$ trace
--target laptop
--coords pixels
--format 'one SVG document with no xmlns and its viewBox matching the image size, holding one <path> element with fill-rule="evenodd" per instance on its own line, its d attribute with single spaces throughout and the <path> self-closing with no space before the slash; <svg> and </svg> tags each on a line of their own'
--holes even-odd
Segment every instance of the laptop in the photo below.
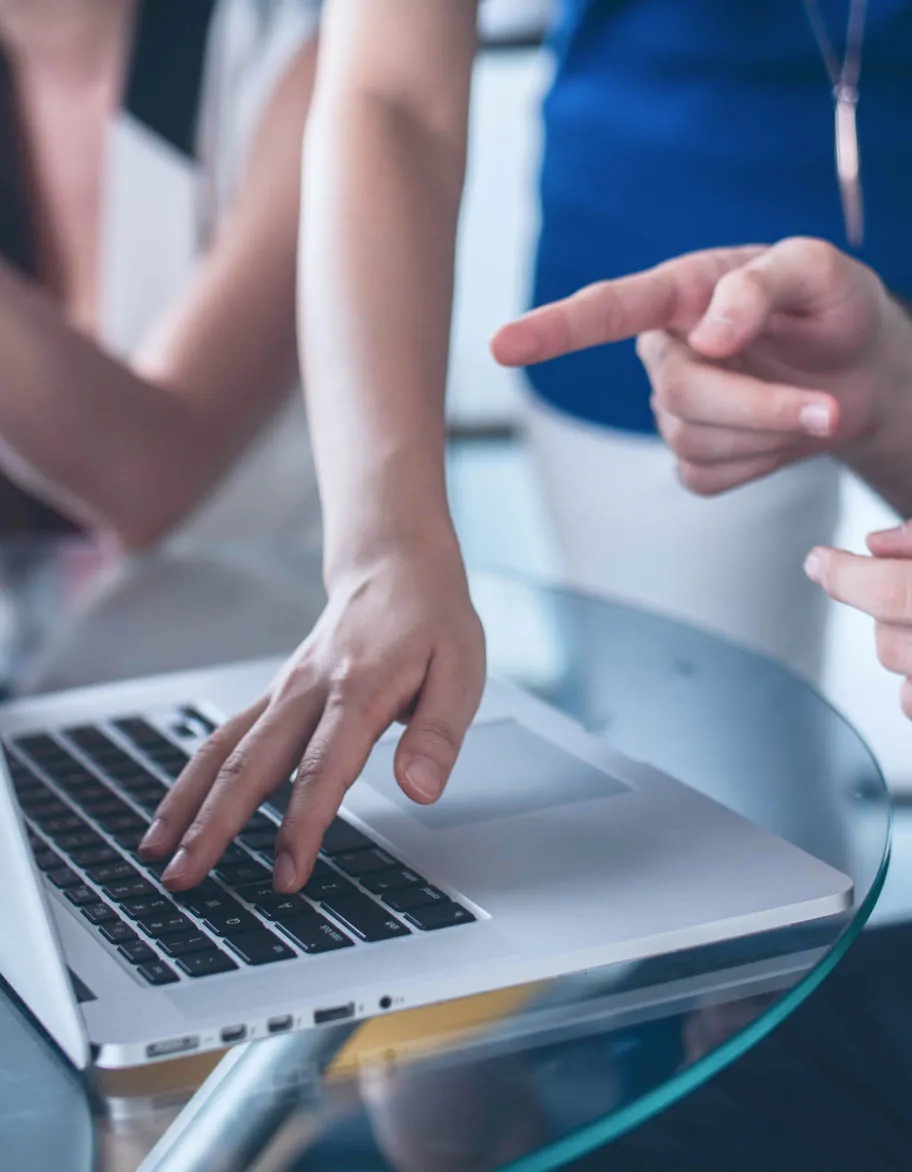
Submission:
<svg viewBox="0 0 912 1172">
<path fill-rule="evenodd" d="M 128 1068 L 292 1031 L 311 1029 L 837 916 L 853 903 L 851 879 L 649 765 L 623 757 L 554 708 L 509 684 L 490 680 L 446 792 L 435 806 L 418 806 L 402 795 L 392 774 L 396 731 L 381 739 L 326 837 L 313 875 L 299 895 L 277 896 L 270 886 L 275 834 L 290 784 L 251 818 L 208 879 L 195 891 L 172 895 L 160 886 L 161 866 L 141 861 L 136 849 L 156 806 L 194 751 L 218 723 L 262 695 L 280 664 L 269 660 L 81 689 L 14 702 L 0 710 L 0 874 L 4 908 L 0 930 L 0 973 L 76 1067 Z"/>
</svg>

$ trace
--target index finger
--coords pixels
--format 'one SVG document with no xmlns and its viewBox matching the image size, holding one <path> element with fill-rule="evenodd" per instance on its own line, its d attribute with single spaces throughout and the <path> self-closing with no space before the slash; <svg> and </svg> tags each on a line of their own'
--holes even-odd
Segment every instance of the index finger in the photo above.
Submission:
<svg viewBox="0 0 912 1172">
<path fill-rule="evenodd" d="M 805 564 L 807 575 L 822 586 L 832 598 L 861 610 L 880 622 L 907 624 L 912 623 L 912 563 L 908 559 L 898 560 L 855 555 L 848 552 L 819 547 L 812 550 Z"/>
<path fill-rule="evenodd" d="M 709 306 L 716 283 L 725 273 L 753 259 L 763 250 L 755 245 L 732 249 L 715 249 L 689 254 L 637 274 L 590 285 L 564 299 L 545 305 L 502 327 L 492 339 L 491 349 L 496 361 L 507 366 L 531 365 L 586 348 L 630 338 L 649 330 L 662 329 L 691 330 Z"/>
</svg>

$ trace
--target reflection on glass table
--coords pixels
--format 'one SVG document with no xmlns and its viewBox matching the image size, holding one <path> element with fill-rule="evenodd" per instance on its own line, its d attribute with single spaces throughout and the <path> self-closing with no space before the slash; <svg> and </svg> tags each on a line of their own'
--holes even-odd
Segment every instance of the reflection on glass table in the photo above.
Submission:
<svg viewBox="0 0 912 1172">
<path fill-rule="evenodd" d="M 848 915 L 808 927 L 786 930 L 377 1019 L 356 1029 L 326 1030 L 238 1047 L 221 1062 L 174 1069 L 172 1087 L 160 1070 L 153 1088 L 102 1083 L 94 1108 L 97 1136 L 110 1168 L 135 1167 L 124 1151 L 148 1148 L 156 1133 L 168 1128 L 144 1166 L 179 1171 L 230 1168 L 461 1170 L 557 1168 L 664 1110 L 773 1030 L 830 972 L 866 921 L 883 879 L 889 834 L 889 809 L 878 768 L 854 730 L 808 687 L 772 663 L 698 632 L 622 606 L 509 578 L 478 575 L 472 588 L 489 637 L 490 669 L 546 699 L 630 756 L 649 761 L 852 877 L 856 902 Z M 187 628 L 219 598 L 218 658 L 231 660 L 231 627 L 243 626 L 241 654 L 272 653 L 300 637 L 305 608 L 291 605 L 288 585 L 316 572 L 307 558 L 256 558 L 226 551 L 209 557 L 194 596 L 192 567 L 149 559 L 98 593 L 83 592 L 61 640 L 44 634 L 19 655 L 32 686 L 99 678 L 91 649 L 136 625 L 136 654 L 123 649 L 132 670 L 143 665 L 142 630 L 150 621 L 143 579 L 154 584 L 154 623 L 177 621 Z M 212 1065 L 210 1076 L 176 1120 L 173 1107 Z M 282 632 L 269 602 L 272 589 L 288 604 Z M 44 562 L 45 583 L 54 581 L 54 558 Z"/>
</svg>

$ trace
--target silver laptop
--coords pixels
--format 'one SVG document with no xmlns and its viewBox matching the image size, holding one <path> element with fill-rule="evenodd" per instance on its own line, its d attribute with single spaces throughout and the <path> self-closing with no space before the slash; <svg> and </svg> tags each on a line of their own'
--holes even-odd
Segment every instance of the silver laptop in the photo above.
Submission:
<svg viewBox="0 0 912 1172">
<path fill-rule="evenodd" d="M 851 879 L 668 776 L 623 757 L 549 706 L 504 683 L 491 682 L 444 797 L 434 807 L 413 805 L 399 790 L 392 773 L 395 733 L 381 740 L 329 832 L 314 874 L 299 896 L 273 893 L 270 868 L 282 798 L 256 813 L 201 888 L 175 896 L 162 890 L 157 867 L 142 862 L 135 852 L 153 810 L 188 758 L 216 724 L 263 693 L 279 665 L 272 660 L 84 689 L 13 703 L 0 711 L 5 766 L 0 773 L 0 972 L 76 1066 L 129 1067 L 289 1031 L 307 1029 L 752 934 L 843 913 L 853 901 Z"/>
</svg>

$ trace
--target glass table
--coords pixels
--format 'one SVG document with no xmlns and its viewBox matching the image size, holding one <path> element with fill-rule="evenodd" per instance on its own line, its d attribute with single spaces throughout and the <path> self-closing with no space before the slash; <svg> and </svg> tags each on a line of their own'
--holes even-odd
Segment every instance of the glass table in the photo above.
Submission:
<svg viewBox="0 0 912 1172">
<path fill-rule="evenodd" d="M 851 726 L 807 685 L 767 659 L 652 614 L 519 578 L 478 573 L 472 591 L 488 634 L 490 669 L 545 698 L 630 756 L 645 759 L 852 876 L 855 906 L 838 919 L 375 1019 L 358 1027 L 331 1027 L 137 1071 L 79 1079 L 60 1061 L 22 1013 L 0 994 L 0 1141 L 15 1167 L 193 1172 L 241 1169 L 352 1172 L 548 1171 L 614 1140 L 683 1098 L 770 1033 L 825 980 L 865 925 L 884 881 L 890 840 L 890 806 L 878 765 Z M 318 561 L 313 555 L 237 549 L 154 557 L 114 568 L 71 544 L 20 554 L 3 572 L 8 604 L 23 613 L 6 659 L 14 685 L 38 689 L 123 674 L 273 653 L 292 647 L 320 609 Z M 188 644 L 185 633 L 204 628 L 199 644 Z"/>
</svg>

